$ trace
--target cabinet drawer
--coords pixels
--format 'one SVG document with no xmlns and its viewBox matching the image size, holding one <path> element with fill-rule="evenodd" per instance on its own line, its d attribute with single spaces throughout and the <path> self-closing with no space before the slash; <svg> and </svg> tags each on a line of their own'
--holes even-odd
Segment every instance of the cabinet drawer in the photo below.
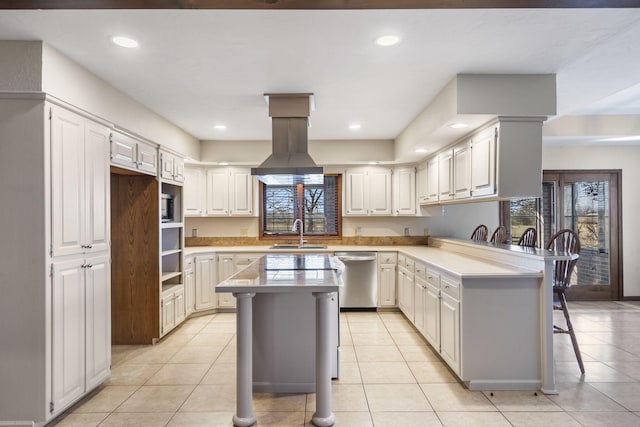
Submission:
<svg viewBox="0 0 640 427">
<path fill-rule="evenodd" d="M 443 275 L 441 278 L 441 288 L 442 292 L 448 295 L 457 300 L 459 299 L 459 295 L 460 281 L 455 278 Z"/>
<path fill-rule="evenodd" d="M 440 273 L 436 270 L 427 267 L 426 272 L 426 279 L 429 284 L 438 289 L 440 289 L 441 284 L 441 280 Z"/>
<path fill-rule="evenodd" d="M 427 277 L 427 270 L 426 265 L 420 262 L 415 262 L 415 269 L 414 267 L 415 276 L 424 279 L 428 278 Z"/>
<path fill-rule="evenodd" d="M 406 257 L 405 260 L 405 267 L 408 271 L 413 272 L 415 267 L 415 262 L 412 258 Z"/>
<path fill-rule="evenodd" d="M 191 256 L 187 256 L 189 257 L 185 257 L 184 264 L 184 270 L 193 270 L 193 257 Z"/>
<path fill-rule="evenodd" d="M 396 264 L 398 255 L 394 252 L 382 252 L 378 254 L 379 262 L 379 264 Z"/>
</svg>

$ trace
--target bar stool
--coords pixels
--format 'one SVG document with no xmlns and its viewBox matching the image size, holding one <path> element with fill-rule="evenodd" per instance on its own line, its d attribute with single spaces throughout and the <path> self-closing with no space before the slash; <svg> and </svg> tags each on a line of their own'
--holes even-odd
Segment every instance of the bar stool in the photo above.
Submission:
<svg viewBox="0 0 640 427">
<path fill-rule="evenodd" d="M 506 244 L 507 242 L 507 232 L 505 227 L 503 226 L 498 226 L 493 233 L 490 239 L 490 242 L 500 244 Z"/>
<path fill-rule="evenodd" d="M 470 239 L 476 241 L 487 241 L 488 232 L 488 228 L 484 225 L 480 224 L 482 225 L 477 226 L 472 233 Z"/>
<path fill-rule="evenodd" d="M 584 366 L 575 333 L 570 318 L 565 293 L 570 286 L 571 276 L 577 261 L 577 259 L 562 261 L 554 261 L 553 289 L 554 299 L 554 304 L 553 308 L 556 310 L 562 310 L 566 323 L 566 328 L 562 328 L 558 326 L 554 325 L 554 333 L 562 333 L 570 336 L 575 354 L 582 374 L 586 373 L 585 372 Z M 573 231 L 568 229 L 564 229 L 559 231 L 552 237 L 547 245 L 547 249 L 574 254 L 578 254 L 580 250 L 580 243 L 578 235 Z M 555 302 L 556 297 L 559 304 Z"/>
<path fill-rule="evenodd" d="M 528 247 L 537 247 L 537 232 L 535 228 L 529 226 L 523 233 L 518 241 L 518 245 Z"/>
</svg>

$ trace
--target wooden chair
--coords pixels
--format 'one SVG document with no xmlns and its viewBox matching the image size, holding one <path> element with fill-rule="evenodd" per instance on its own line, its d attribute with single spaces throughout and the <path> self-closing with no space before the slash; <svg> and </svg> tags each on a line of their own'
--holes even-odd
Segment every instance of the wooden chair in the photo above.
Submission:
<svg viewBox="0 0 640 427">
<path fill-rule="evenodd" d="M 493 233 L 490 239 L 490 242 L 498 244 L 506 244 L 508 239 L 507 232 L 506 228 L 503 226 L 498 226 Z"/>
<path fill-rule="evenodd" d="M 537 232 L 535 228 L 529 226 L 524 232 L 521 236 L 518 242 L 518 245 L 528 247 L 537 247 Z"/>
<path fill-rule="evenodd" d="M 484 225 L 480 224 L 482 225 L 477 226 L 472 233 L 470 239 L 476 241 L 487 241 L 488 232 L 488 228 Z"/>
<path fill-rule="evenodd" d="M 585 370 L 575 333 L 570 318 L 565 293 L 570 286 L 571 276 L 578 259 L 559 261 L 554 262 L 553 288 L 554 298 L 554 309 L 563 311 L 567 329 L 554 325 L 554 333 L 564 333 L 570 336 L 575 354 L 582 374 L 584 374 Z M 580 243 L 578 235 L 573 231 L 568 229 L 564 229 L 557 232 L 550 240 L 546 248 L 551 250 L 567 252 L 573 254 L 578 254 L 580 250 Z"/>
</svg>

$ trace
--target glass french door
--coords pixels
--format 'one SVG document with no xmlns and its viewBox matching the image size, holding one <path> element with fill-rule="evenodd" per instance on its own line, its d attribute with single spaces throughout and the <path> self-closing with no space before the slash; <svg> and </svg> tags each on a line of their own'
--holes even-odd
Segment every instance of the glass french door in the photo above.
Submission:
<svg viewBox="0 0 640 427">
<path fill-rule="evenodd" d="M 620 257 L 621 251 L 619 183 L 620 179 L 620 171 L 545 171 L 543 175 L 543 194 L 541 205 L 542 230 L 545 244 L 556 231 L 567 228 L 577 232 L 581 245 L 580 256 L 572 277 L 572 286 L 567 293 L 567 298 L 575 300 L 619 300 L 622 294 Z"/>
</svg>

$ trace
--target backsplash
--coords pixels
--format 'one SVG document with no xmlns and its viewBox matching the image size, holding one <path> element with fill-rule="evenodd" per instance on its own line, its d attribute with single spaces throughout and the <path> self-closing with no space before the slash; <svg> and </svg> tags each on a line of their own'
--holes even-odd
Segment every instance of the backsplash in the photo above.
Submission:
<svg viewBox="0 0 640 427">
<path fill-rule="evenodd" d="M 342 245 L 357 245 L 374 246 L 397 245 L 427 245 L 428 236 L 352 236 L 348 237 L 344 236 L 339 239 L 313 239 L 313 244 Z M 298 244 L 298 238 L 266 239 L 260 239 L 256 237 L 185 237 L 185 246 L 268 246 L 276 243 L 285 244 Z"/>
</svg>

